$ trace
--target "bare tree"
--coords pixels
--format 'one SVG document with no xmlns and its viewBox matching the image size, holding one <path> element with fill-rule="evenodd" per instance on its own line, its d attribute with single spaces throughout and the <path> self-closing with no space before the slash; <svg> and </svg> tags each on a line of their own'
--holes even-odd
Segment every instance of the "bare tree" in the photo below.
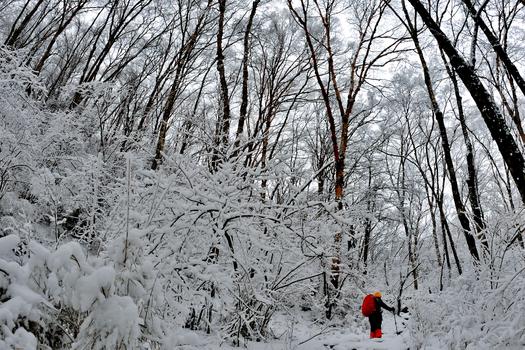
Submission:
<svg viewBox="0 0 525 350">
<path fill-rule="evenodd" d="M 43 0 L 39 0 L 33 5 L 31 0 L 27 0 L 23 6 L 17 17 L 12 25 L 10 30 L 4 43 L 4 45 L 14 47 L 18 47 L 22 46 L 18 42 L 23 32 L 27 28 L 29 24 L 35 18 L 33 18 L 42 5 L 46 2 Z"/>
<path fill-rule="evenodd" d="M 503 46 L 495 35 L 485 22 L 482 16 L 485 8 L 490 0 L 486 0 L 481 4 L 479 9 L 476 9 L 471 0 L 461 0 L 466 6 L 476 24 L 482 30 L 498 57 L 503 63 L 509 74 L 514 80 L 525 97 L 525 81 L 505 50 Z"/>
<path fill-rule="evenodd" d="M 406 8 L 403 2 L 403 10 L 407 27 L 412 37 L 416 51 L 420 60 L 423 72 L 425 84 L 430 101 L 434 116 L 438 125 L 443 149 L 451 186 L 453 198 L 458 218 L 463 229 L 464 236 L 470 253 L 475 260 L 479 260 L 479 255 L 474 237 L 471 231 L 470 224 L 461 196 L 449 142 L 443 114 L 437 100 L 430 73 L 427 63 L 419 42 L 418 32 L 414 25 Z M 482 237 L 482 241 L 487 247 L 487 241 Z"/>
<path fill-rule="evenodd" d="M 345 76 L 339 68 L 339 59 L 348 53 L 333 49 L 334 24 L 334 14 L 337 10 L 337 2 L 332 0 L 310 2 L 302 0 L 295 7 L 295 2 L 287 0 L 288 7 L 302 31 L 309 51 L 310 61 L 324 105 L 330 131 L 330 138 L 333 151 L 335 174 L 335 200 L 339 209 L 343 209 L 343 194 L 345 174 L 345 162 L 350 133 L 350 125 L 359 126 L 367 122 L 358 118 L 364 115 L 352 115 L 360 91 L 365 83 L 369 72 L 378 64 L 384 64 L 399 45 L 400 40 L 395 39 L 385 44 L 381 50 L 375 51 L 374 44 L 380 38 L 387 35 L 380 26 L 386 7 L 386 3 L 382 1 L 375 1 L 364 3 L 357 3 L 351 8 L 352 14 L 357 21 L 357 39 L 353 52 L 349 53 L 349 65 L 345 68 L 349 73 Z M 331 274 L 331 284 L 335 289 L 339 289 L 340 261 L 340 247 L 343 233 L 339 232 L 334 235 L 334 252 L 332 257 Z M 319 30 L 314 28 L 316 18 L 320 19 L 321 35 L 317 34 Z M 330 306 L 326 314 L 330 318 Z M 347 89 L 345 97 L 343 89 Z"/>
<path fill-rule="evenodd" d="M 155 153 L 155 157 L 151 167 L 154 171 L 161 161 L 167 134 L 169 127 L 169 122 L 177 99 L 184 90 L 183 84 L 200 51 L 196 50 L 198 42 L 208 24 L 208 13 L 211 8 L 212 0 L 209 0 L 195 21 L 194 28 L 190 31 L 191 22 L 184 22 L 181 38 L 174 63 L 174 75 L 163 111 Z M 180 8 L 179 19 L 182 21 L 191 21 L 189 14 L 197 9 L 198 2 L 193 2 L 186 8 Z"/>
<path fill-rule="evenodd" d="M 44 51 L 38 60 L 36 64 L 34 69 L 36 72 L 40 72 L 48 58 L 50 57 L 55 44 L 64 31 L 68 28 L 71 23 L 88 3 L 91 0 L 81 0 L 75 3 L 70 2 L 63 0 L 62 3 L 62 11 L 58 25 L 54 31 L 54 33 L 51 39 L 47 45 Z"/>
<path fill-rule="evenodd" d="M 513 178 L 522 200 L 525 204 L 525 160 L 502 115 L 494 100 L 487 90 L 474 70 L 461 55 L 444 32 L 440 28 L 431 16 L 429 12 L 419 0 L 408 0 L 419 15 L 436 40 L 440 48 L 445 52 L 449 59 L 451 65 L 461 79 L 473 98 L 493 138 L 497 144 L 501 154 Z"/>
<path fill-rule="evenodd" d="M 243 135 L 248 109 L 249 68 L 249 61 L 251 42 L 250 40 L 253 23 L 260 1 L 261 0 L 254 0 L 252 6 L 244 34 L 243 43 L 242 73 L 242 92 L 240 110 L 235 139 L 233 156 L 235 157 L 238 153 L 242 135 Z"/>
<path fill-rule="evenodd" d="M 211 169 L 216 170 L 221 161 L 228 146 L 231 119 L 230 110 L 230 97 L 228 89 L 228 83 L 225 72 L 223 42 L 226 7 L 226 0 L 218 0 L 219 8 L 218 27 L 216 44 L 217 46 L 216 60 L 217 64 L 217 70 L 219 74 L 220 102 L 222 106 L 221 112 L 218 117 L 216 128 L 213 154 L 211 164 Z"/>
</svg>

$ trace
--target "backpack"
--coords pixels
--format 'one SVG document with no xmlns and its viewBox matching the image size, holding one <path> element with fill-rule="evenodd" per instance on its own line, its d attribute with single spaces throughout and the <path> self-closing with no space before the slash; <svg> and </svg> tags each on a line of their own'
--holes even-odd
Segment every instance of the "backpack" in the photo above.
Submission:
<svg viewBox="0 0 525 350">
<path fill-rule="evenodd" d="M 364 297 L 361 308 L 362 314 L 366 317 L 368 317 L 373 314 L 376 310 L 376 303 L 375 298 L 372 294 L 368 294 L 368 295 Z"/>
</svg>

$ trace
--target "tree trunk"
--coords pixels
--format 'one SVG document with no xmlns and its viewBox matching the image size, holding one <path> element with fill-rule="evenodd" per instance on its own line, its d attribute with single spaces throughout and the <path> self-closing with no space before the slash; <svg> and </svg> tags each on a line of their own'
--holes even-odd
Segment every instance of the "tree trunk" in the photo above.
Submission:
<svg viewBox="0 0 525 350">
<path fill-rule="evenodd" d="M 226 78 L 224 63 L 224 55 L 222 43 L 224 32 L 224 25 L 226 6 L 226 0 L 219 0 L 219 13 L 217 39 L 217 49 L 216 53 L 217 61 L 217 70 L 219 74 L 219 79 L 221 96 L 222 110 L 222 115 L 218 116 L 219 121 L 217 124 L 218 129 L 216 130 L 215 145 L 212 158 L 212 170 L 216 170 L 225 154 L 218 155 L 227 149 L 230 126 L 230 105 L 228 88 L 228 84 Z"/>
<path fill-rule="evenodd" d="M 448 251 L 446 247 L 447 245 L 447 238 L 448 236 L 448 241 L 452 252 L 459 275 L 463 274 L 462 273 L 462 269 L 461 264 L 458 257 L 453 238 L 451 234 L 450 228 L 447 220 L 443 206 L 443 202 L 439 204 L 440 214 L 440 218 L 442 226 L 443 242 L 447 258 L 447 264 L 450 269 L 450 259 L 448 255 Z"/>
<path fill-rule="evenodd" d="M 177 68 L 175 76 L 172 84 L 170 88 L 169 94 L 163 111 L 160 125 L 159 134 L 157 142 L 155 154 L 155 158 L 153 159 L 151 169 L 156 170 L 162 161 L 164 149 L 167 133 L 169 128 L 169 124 L 172 112 L 180 90 L 181 76 L 183 68 L 184 62 L 180 61 L 177 64 Z M 181 60 L 185 59 L 182 56 Z"/>
<path fill-rule="evenodd" d="M 426 9 L 419 0 L 408 0 L 417 12 L 436 40 L 440 48 L 446 53 L 450 60 L 451 65 L 455 70 L 472 96 L 493 138 L 497 144 L 501 154 L 511 173 L 514 181 L 519 192 L 523 203 L 525 203 L 525 161 L 522 154 L 493 98 L 484 86 L 472 67 L 463 58 L 437 24 Z"/>
<path fill-rule="evenodd" d="M 19 18 L 17 18 L 10 31 L 6 39 L 4 44 L 9 47 L 17 48 L 16 44 L 19 38 L 23 31 L 27 26 L 34 15 L 39 8 L 44 2 L 44 0 L 38 0 L 34 6 L 28 14 L 24 18 L 18 27 L 16 27 L 18 20 L 27 6 L 29 5 L 30 1 L 27 1 L 22 10 L 20 14 Z"/>
<path fill-rule="evenodd" d="M 468 192 L 472 210 L 476 231 L 481 243 L 486 251 L 489 247 L 485 232 L 486 227 L 482 208 L 480 202 L 478 187 L 478 181 L 475 163 L 473 146 L 471 141 L 466 123 L 459 85 L 454 72 L 446 65 L 448 73 L 452 81 L 458 109 L 458 115 L 467 152 L 466 156 L 468 176 L 467 180 Z"/>
<path fill-rule="evenodd" d="M 473 4 L 470 0 L 462 0 L 468 9 L 472 17 L 475 22 L 484 33 L 495 52 L 499 58 L 504 64 L 507 70 L 512 77 L 516 82 L 525 97 L 525 81 L 521 75 L 517 68 L 510 59 L 507 53 L 495 35 L 492 31 L 487 25 L 481 16 L 484 9 L 476 10 Z M 489 3 L 487 1 L 485 4 Z"/>
<path fill-rule="evenodd" d="M 475 260 L 479 260 L 479 254 L 476 247 L 476 243 L 471 231 L 470 224 L 462 201 L 453 161 L 443 114 L 439 106 L 432 83 L 429 69 L 418 39 L 417 31 L 411 22 L 410 17 L 405 7 L 403 6 L 406 19 L 415 48 L 420 60 L 428 95 L 430 100 L 433 113 L 438 125 L 447 169 L 452 190 L 452 194 L 458 218 L 462 227 L 464 235 L 470 254 Z"/>
<path fill-rule="evenodd" d="M 244 35 L 243 45 L 244 51 L 243 50 L 242 73 L 242 93 L 240 110 L 234 146 L 233 157 L 238 155 L 241 138 L 244 130 L 244 126 L 247 115 L 248 105 L 248 81 L 249 75 L 248 68 L 250 49 L 250 40 L 251 30 L 258 5 L 260 4 L 260 0 L 256 0 L 252 2 L 252 7 Z"/>
<path fill-rule="evenodd" d="M 364 234 L 363 251 L 364 273 L 367 274 L 367 264 L 369 248 L 370 238 L 372 230 L 372 224 L 370 219 L 366 216 L 365 221 Z M 368 183 L 367 206 L 367 215 L 371 215 L 372 205 L 372 199 L 370 198 L 372 194 L 372 169 L 369 163 L 368 172 Z"/>
</svg>

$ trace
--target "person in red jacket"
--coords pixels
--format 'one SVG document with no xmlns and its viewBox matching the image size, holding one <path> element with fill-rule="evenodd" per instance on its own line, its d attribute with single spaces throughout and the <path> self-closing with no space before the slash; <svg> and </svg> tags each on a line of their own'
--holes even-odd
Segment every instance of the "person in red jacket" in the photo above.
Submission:
<svg viewBox="0 0 525 350">
<path fill-rule="evenodd" d="M 370 326 L 371 326 L 370 338 L 382 338 L 382 332 L 381 328 L 382 322 L 382 308 L 383 308 L 391 312 L 395 312 L 395 308 L 387 305 L 381 300 L 382 294 L 378 291 L 373 294 L 376 304 L 375 312 L 372 313 L 369 317 Z"/>
</svg>

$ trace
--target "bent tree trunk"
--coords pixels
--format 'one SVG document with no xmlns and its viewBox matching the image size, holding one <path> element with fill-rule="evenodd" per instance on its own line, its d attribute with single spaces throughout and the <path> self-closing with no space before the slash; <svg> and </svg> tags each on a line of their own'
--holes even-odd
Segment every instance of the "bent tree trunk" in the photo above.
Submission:
<svg viewBox="0 0 525 350">
<path fill-rule="evenodd" d="M 440 29 L 439 25 L 435 22 L 427 10 L 419 0 L 408 0 L 435 38 L 439 46 L 446 54 L 450 58 L 450 63 L 470 93 L 478 108 L 490 132 L 492 137 L 496 142 L 502 156 L 512 176 L 516 186 L 519 192 L 523 203 L 525 203 L 525 160 L 507 125 L 506 124 L 504 118 L 492 97 L 476 74 L 472 66 L 471 67 L 456 49 L 444 32 Z"/>
</svg>

